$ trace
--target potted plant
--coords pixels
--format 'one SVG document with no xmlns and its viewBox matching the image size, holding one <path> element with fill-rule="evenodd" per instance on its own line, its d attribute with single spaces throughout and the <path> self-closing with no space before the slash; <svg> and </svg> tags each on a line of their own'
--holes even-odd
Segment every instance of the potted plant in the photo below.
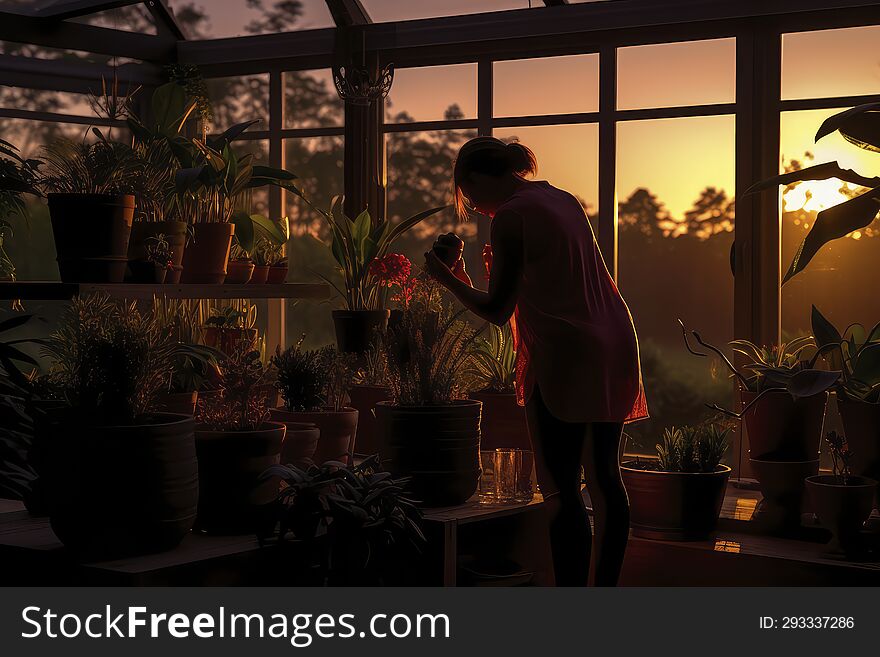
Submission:
<svg viewBox="0 0 880 657">
<path fill-rule="evenodd" d="M 242 343 L 223 361 L 218 393 L 200 400 L 197 408 L 195 438 L 200 477 L 197 527 L 209 532 L 234 533 L 253 531 L 259 519 L 260 508 L 273 500 L 277 491 L 277 482 L 260 481 L 260 475 L 270 466 L 278 463 L 286 430 L 285 425 L 270 420 L 265 398 L 260 388 L 266 381 L 266 372 L 259 355 L 251 346 Z"/>
<path fill-rule="evenodd" d="M 880 480 L 880 323 L 867 332 L 860 324 L 851 325 L 841 334 L 816 308 L 812 308 L 812 327 L 820 350 L 830 367 L 842 371 L 836 387 L 837 406 L 850 450 L 847 466 L 852 475 Z"/>
<path fill-rule="evenodd" d="M 387 288 L 408 277 L 409 261 L 402 255 L 389 253 L 390 248 L 399 237 L 426 218 L 444 210 L 447 206 L 433 208 L 419 213 L 393 226 L 388 220 L 374 220 L 366 209 L 354 221 L 347 217 L 341 209 L 341 197 L 335 197 L 329 211 L 318 210 L 326 220 L 331 230 L 331 250 L 342 278 L 342 287 L 328 279 L 324 279 L 336 289 L 345 304 L 345 309 L 332 311 L 339 351 L 361 353 L 367 349 L 373 334 L 377 329 L 382 330 L 387 326 L 389 312 L 384 306 Z"/>
<path fill-rule="evenodd" d="M 253 269 L 247 282 L 254 284 L 267 284 L 271 268 L 277 263 L 284 261 L 283 250 L 290 237 L 289 221 L 286 216 L 275 222 L 261 214 L 248 214 L 244 212 L 236 212 L 233 218 L 236 228 L 236 242 L 239 258 L 252 264 Z M 284 279 L 272 281 L 283 283 Z M 286 277 L 286 269 L 283 276 Z"/>
<path fill-rule="evenodd" d="M 175 546 L 194 524 L 198 492 L 198 479 L 192 417 L 153 411 L 157 396 L 170 372 L 177 346 L 153 314 L 142 314 L 136 306 L 111 301 L 104 295 L 73 299 L 59 328 L 45 344 L 45 354 L 53 360 L 50 378 L 52 386 L 62 397 L 38 427 L 38 455 L 52 529 L 65 546 L 85 558 L 106 558 L 161 550 Z"/>
<path fill-rule="evenodd" d="M 148 237 L 143 241 L 144 256 L 142 260 L 132 260 L 128 262 L 131 272 L 131 283 L 151 283 L 160 284 L 164 283 L 169 272 L 174 270 L 171 245 L 162 233 Z"/>
<path fill-rule="evenodd" d="M 462 318 L 464 310 L 455 312 L 445 298 L 437 304 L 437 284 L 421 277 L 413 298 L 389 327 L 383 338 L 383 346 L 388 363 L 390 399 L 376 404 L 375 411 L 382 439 L 380 454 L 389 471 L 397 475 L 409 477 L 413 496 L 427 506 L 449 506 L 463 503 L 475 493 L 480 477 L 479 455 L 481 402 L 466 399 L 464 371 L 476 333 Z"/>
<path fill-rule="evenodd" d="M 830 449 L 833 466 L 833 474 L 814 475 L 806 479 L 806 486 L 812 506 L 821 523 L 832 533 L 831 551 L 841 551 L 850 556 L 857 554 L 860 547 L 860 532 L 865 522 L 871 514 L 877 481 L 867 477 L 852 474 L 849 467 L 849 462 L 852 455 L 845 437 L 833 431 L 827 434 L 825 439 Z"/>
<path fill-rule="evenodd" d="M 14 281 L 16 277 L 14 264 L 4 247 L 4 240 L 12 234 L 12 224 L 7 220 L 14 215 L 27 216 L 24 198 L 25 194 L 39 195 L 37 184 L 39 172 L 38 168 L 41 163 L 37 160 L 23 158 L 16 146 L 0 138 L 0 281 Z"/>
<path fill-rule="evenodd" d="M 720 463 L 729 445 L 727 438 L 730 429 L 713 423 L 697 426 L 665 429 L 657 449 L 657 459 L 629 461 L 622 464 L 621 473 L 630 502 L 632 531 L 635 536 L 666 540 L 707 540 L 715 532 L 731 468 Z"/>
<path fill-rule="evenodd" d="M 227 272 L 225 280 L 225 284 L 245 284 L 250 282 L 255 270 L 254 262 L 249 253 L 245 251 L 237 242 L 232 245 L 230 253 L 230 258 L 227 267 Z"/>
<path fill-rule="evenodd" d="M 468 379 L 469 397 L 482 402 L 481 431 L 481 450 L 504 448 L 531 449 L 524 407 L 518 406 L 515 388 L 516 366 L 516 353 L 512 330 L 508 323 L 503 327 L 488 325 L 489 337 L 478 336 L 474 341 L 465 373 Z"/>
<path fill-rule="evenodd" d="M 245 344 L 251 348 L 255 345 L 258 333 L 255 327 L 256 317 L 256 307 L 247 305 L 243 308 L 232 305 L 212 308 L 210 317 L 205 321 L 203 329 L 203 343 L 228 355 L 236 351 L 241 344 Z"/>
<path fill-rule="evenodd" d="M 273 466 L 266 474 L 267 479 L 281 477 L 282 485 L 268 523 L 260 533 L 260 541 L 265 550 L 274 550 L 276 558 L 270 562 L 282 570 L 271 575 L 294 585 L 404 585 L 407 581 L 405 565 L 420 553 L 426 542 L 421 526 L 421 512 L 405 495 L 404 482 L 379 469 L 378 459 L 374 457 L 356 466 L 333 464 L 303 468 L 292 466 Z"/>
<path fill-rule="evenodd" d="M 279 422 L 316 425 L 320 431 L 320 437 L 313 458 L 316 463 L 331 461 L 351 463 L 359 415 L 356 409 L 345 406 L 345 398 L 353 375 L 351 358 L 330 346 L 315 350 L 301 349 L 302 340 L 282 352 L 279 347 L 271 361 L 277 371 L 276 385 L 283 401 L 283 407 L 271 410 L 273 419 Z"/>
<path fill-rule="evenodd" d="M 355 444 L 358 454 L 370 455 L 377 454 L 380 448 L 380 436 L 374 410 L 378 402 L 388 400 L 390 396 L 387 363 L 380 336 L 375 335 L 368 348 L 361 357 L 361 365 L 355 373 L 354 379 L 349 391 L 350 405 L 358 411 L 358 424 Z"/>
</svg>

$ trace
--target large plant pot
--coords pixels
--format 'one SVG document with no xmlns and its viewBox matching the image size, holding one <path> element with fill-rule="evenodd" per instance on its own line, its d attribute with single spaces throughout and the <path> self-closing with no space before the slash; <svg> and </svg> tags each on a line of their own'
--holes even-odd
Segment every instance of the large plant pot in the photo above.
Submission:
<svg viewBox="0 0 880 657">
<path fill-rule="evenodd" d="M 499 448 L 515 448 L 527 450 L 532 449 L 528 431 L 525 409 L 517 404 L 515 393 L 499 393 L 488 391 L 470 393 L 470 398 L 482 402 L 481 439 L 481 450 L 493 450 Z"/>
<path fill-rule="evenodd" d="M 748 437 L 750 457 L 756 459 L 782 461 L 801 461 L 813 459 L 819 451 L 822 437 L 828 393 L 824 392 L 808 397 L 795 399 L 786 391 L 775 391 L 763 395 L 754 406 L 747 411 L 744 416 Z M 741 399 L 744 405 L 750 403 L 758 394 L 741 390 Z"/>
<path fill-rule="evenodd" d="M 276 478 L 260 481 L 261 476 L 269 466 L 279 463 L 286 427 L 281 423 L 267 422 L 262 429 L 247 431 L 214 431 L 202 426 L 196 426 L 195 441 L 199 467 L 199 501 L 196 528 L 213 533 L 242 533 L 254 531 L 260 523 L 260 511 L 276 498 L 279 482 Z"/>
<path fill-rule="evenodd" d="M 185 283 L 220 284 L 224 283 L 235 225 L 228 223 L 197 223 L 193 225 L 193 234 L 184 251 L 183 270 L 180 282 Z"/>
<path fill-rule="evenodd" d="M 352 353 L 364 353 L 369 347 L 376 331 L 383 332 L 387 329 L 390 311 L 384 310 L 361 310 L 357 311 L 341 310 L 333 310 L 332 315 L 335 329 L 337 346 L 340 351 Z"/>
<path fill-rule="evenodd" d="M 60 276 L 63 282 L 77 282 L 118 283 L 123 281 L 128 259 L 127 252 L 135 205 L 135 196 L 122 194 L 48 194 L 48 202 Z"/>
<path fill-rule="evenodd" d="M 822 525 L 833 534 L 829 547 L 833 550 L 840 550 L 847 554 L 855 554 L 860 546 L 860 530 L 872 512 L 874 495 L 878 482 L 870 478 L 852 475 L 844 486 L 841 478 L 833 475 L 817 475 L 806 478 L 806 487 L 812 507 Z"/>
<path fill-rule="evenodd" d="M 274 265 L 269 268 L 267 276 L 267 283 L 272 284 L 282 284 L 286 282 L 289 269 L 287 265 Z"/>
<path fill-rule="evenodd" d="M 716 530 L 731 469 L 721 464 L 716 472 L 708 473 L 658 472 L 633 467 L 634 461 L 622 464 L 621 473 L 630 503 L 631 528 L 634 536 L 654 539 L 687 541 L 692 540 L 705 540 L 711 537 Z"/>
<path fill-rule="evenodd" d="M 837 403 L 843 426 L 845 436 L 852 454 L 849 463 L 852 474 L 866 477 L 880 481 L 880 404 L 848 399 L 838 394 Z M 878 500 L 875 496 L 875 507 Z"/>
<path fill-rule="evenodd" d="M 230 260 L 227 265 L 227 274 L 225 280 L 225 284 L 245 284 L 249 282 L 254 272 L 254 263 L 249 260 Z"/>
<path fill-rule="evenodd" d="M 385 467 L 396 475 L 410 478 L 409 488 L 414 498 L 425 506 L 432 507 L 460 505 L 465 502 L 476 492 L 480 476 L 479 462 L 481 402 L 473 400 L 461 400 L 448 405 L 428 406 L 398 406 L 386 401 L 377 403 L 375 410 L 382 438 L 380 453 Z"/>
<path fill-rule="evenodd" d="M 157 222 L 137 221 L 132 224 L 128 250 L 128 261 L 141 261 L 147 258 L 146 246 L 148 239 L 163 235 L 168 243 L 171 251 L 171 260 L 173 268 L 166 276 L 166 282 L 179 282 L 179 273 L 182 269 L 188 224 L 181 221 L 161 221 Z M 177 280 L 168 280 L 176 276 Z"/>
<path fill-rule="evenodd" d="M 753 515 L 754 520 L 769 531 L 789 532 L 801 527 L 801 516 L 804 511 L 805 488 L 804 483 L 805 478 L 818 474 L 819 460 L 815 459 L 800 461 L 774 461 L 755 459 L 750 459 L 750 464 L 753 472 L 758 480 L 763 499 L 757 506 Z"/>
<path fill-rule="evenodd" d="M 255 342 L 258 334 L 257 329 L 253 328 L 243 328 L 208 326 L 204 326 L 202 339 L 205 345 L 212 348 L 217 349 L 225 354 L 229 355 L 233 353 L 243 344 L 251 344 Z"/>
<path fill-rule="evenodd" d="M 288 417 L 289 412 L 281 409 L 271 409 L 271 417 L 273 421 L 283 423 L 287 429 L 286 435 L 282 446 L 281 459 L 281 464 L 292 464 L 302 466 L 306 466 L 313 461 L 320 437 L 320 431 L 316 424 L 294 421 L 283 419 Z"/>
<path fill-rule="evenodd" d="M 375 385 L 353 385 L 349 391 L 350 405 L 358 411 L 358 424 L 355 444 L 357 453 L 365 455 L 373 455 L 379 452 L 381 442 L 378 424 L 374 412 L 374 408 L 378 403 L 389 399 L 390 391 L 388 387 Z"/>
<path fill-rule="evenodd" d="M 195 519 L 199 490 L 199 477 L 194 439 L 194 421 L 191 417 L 162 413 L 151 415 L 151 424 L 111 427 L 89 426 L 69 412 L 52 412 L 46 417 L 39 430 L 43 463 L 42 475 L 51 526 L 60 541 L 81 558 L 109 559 L 164 550 L 176 546 L 192 527 Z"/>
<path fill-rule="evenodd" d="M 180 414 L 190 416 L 194 415 L 198 399 L 198 391 L 190 392 L 163 393 L 158 396 L 156 405 L 157 409 L 163 412 Z"/>
<path fill-rule="evenodd" d="M 347 407 L 337 412 L 329 408 L 318 411 L 289 411 L 283 408 L 271 409 L 273 420 L 281 422 L 290 422 L 312 424 L 319 428 L 320 437 L 312 459 L 318 464 L 322 464 L 328 461 L 339 461 L 347 464 L 351 461 L 350 457 L 354 451 L 359 415 L 357 409 Z"/>
</svg>

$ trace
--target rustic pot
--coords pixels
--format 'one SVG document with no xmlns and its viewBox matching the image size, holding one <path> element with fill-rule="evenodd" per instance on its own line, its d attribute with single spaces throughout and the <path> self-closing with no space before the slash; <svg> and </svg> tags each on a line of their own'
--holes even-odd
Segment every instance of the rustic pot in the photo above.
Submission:
<svg viewBox="0 0 880 657">
<path fill-rule="evenodd" d="M 267 282 L 270 267 L 266 265 L 255 265 L 252 276 L 249 281 L 250 284 L 260 285 L 268 283 Z"/>
<path fill-rule="evenodd" d="M 283 408 L 271 409 L 272 416 L 275 421 L 311 424 L 317 426 L 320 432 L 320 437 L 313 458 L 316 464 L 322 464 L 328 461 L 338 461 L 348 464 L 355 447 L 355 437 L 357 429 L 359 415 L 357 409 L 347 407 L 337 412 L 329 408 L 317 411 L 290 411 Z"/>
<path fill-rule="evenodd" d="M 227 265 L 227 272 L 225 280 L 225 284 L 245 284 L 249 282 L 254 272 L 254 263 L 250 260 L 230 260 Z"/>
<path fill-rule="evenodd" d="M 193 228 L 193 233 L 185 248 L 183 260 L 182 283 L 220 284 L 225 281 L 227 267 L 235 225 L 224 221 L 223 223 L 194 223 Z"/>
<path fill-rule="evenodd" d="M 763 499 L 756 508 L 752 517 L 768 530 L 786 532 L 799 529 L 801 522 L 801 516 L 804 510 L 805 489 L 804 484 L 805 478 L 818 474 L 819 462 L 817 453 L 816 458 L 803 461 L 777 461 L 750 459 L 752 471 L 758 480 Z"/>
<path fill-rule="evenodd" d="M 176 280 L 170 280 L 175 277 L 174 270 L 182 271 L 182 265 L 188 226 L 185 222 L 179 221 L 134 221 L 132 226 L 128 249 L 128 261 L 138 261 L 147 259 L 146 244 L 148 239 L 163 235 L 168 243 L 171 251 L 171 261 L 173 269 L 166 276 L 165 282 L 179 282 L 179 272 Z"/>
<path fill-rule="evenodd" d="M 289 269 L 287 265 L 274 265 L 270 266 L 267 276 L 267 283 L 272 284 L 282 284 L 286 282 L 287 276 Z"/>
<path fill-rule="evenodd" d="M 290 412 L 280 409 L 272 409 L 270 413 L 273 421 L 282 423 L 288 428 L 282 448 L 281 457 L 281 464 L 291 464 L 299 466 L 307 466 L 313 461 L 320 437 L 320 430 L 315 424 L 290 420 Z"/>
<path fill-rule="evenodd" d="M 823 433 L 824 419 L 828 396 L 827 391 L 809 397 L 794 399 L 787 391 L 774 391 L 765 394 L 744 415 L 749 444 L 749 453 L 752 458 L 764 460 L 787 461 L 811 460 L 818 453 Z M 744 405 L 752 401 L 758 393 L 740 391 L 741 399 Z"/>
</svg>

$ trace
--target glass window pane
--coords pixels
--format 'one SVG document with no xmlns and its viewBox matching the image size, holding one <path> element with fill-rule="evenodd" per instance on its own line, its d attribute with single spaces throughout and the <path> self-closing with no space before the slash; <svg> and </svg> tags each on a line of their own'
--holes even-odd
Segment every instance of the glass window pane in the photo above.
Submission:
<svg viewBox="0 0 880 657">
<path fill-rule="evenodd" d="M 625 122 L 618 125 L 618 283 L 633 315 L 639 337 L 643 371 L 651 419 L 626 427 L 632 439 L 628 450 L 652 453 L 664 427 L 695 423 L 708 416 L 707 401 L 726 404 L 732 401 L 732 385 L 721 363 L 689 355 L 683 346 L 679 318 L 713 344 L 722 345 L 733 338 L 733 278 L 728 259 L 734 235 L 733 205 L 735 145 L 733 116 Z"/>
<path fill-rule="evenodd" d="M 500 117 L 559 114 L 598 111 L 599 58 L 597 54 L 580 55 L 494 62 L 493 67 L 493 115 Z"/>
<path fill-rule="evenodd" d="M 157 34 L 155 21 L 144 5 L 139 3 L 113 9 L 102 11 L 87 15 L 69 19 L 70 21 L 111 29 L 148 34 Z"/>
<path fill-rule="evenodd" d="M 219 38 L 263 34 L 331 27 L 335 26 L 325 0 L 297 0 L 293 2 L 284 2 L 277 0 L 167 0 L 169 5 L 189 39 Z"/>
<path fill-rule="evenodd" d="M 4 85 L 0 87 L 0 107 L 22 109 L 38 112 L 49 112 L 75 116 L 93 117 L 94 113 L 89 102 L 89 98 L 87 94 L 27 88 Z M 120 84 L 120 92 L 125 93 L 125 84 Z M 96 91 L 100 89 L 100 85 Z"/>
<path fill-rule="evenodd" d="M 590 216 L 594 216 L 598 203 L 598 126 L 594 124 L 572 125 L 536 126 L 495 129 L 493 135 L 505 141 L 518 140 L 534 151 L 538 164 L 537 178 L 548 181 L 555 186 L 567 190 L 579 198 Z M 594 223 L 594 230 L 598 227 Z"/>
<path fill-rule="evenodd" d="M 267 130 L 269 117 L 268 102 L 268 74 L 253 75 L 206 79 L 205 81 L 214 111 L 213 131 L 220 132 L 233 125 L 255 119 L 260 119 L 260 123 L 253 126 L 250 130 Z"/>
<path fill-rule="evenodd" d="M 877 58 L 869 55 L 876 50 L 876 45 L 880 37 L 880 26 L 864 27 L 784 34 L 782 42 L 782 99 L 819 98 L 880 93 L 880 68 L 877 64 Z"/>
<path fill-rule="evenodd" d="M 336 92 L 331 72 L 327 69 L 285 72 L 284 77 L 286 98 L 285 115 L 285 128 L 309 128 L 329 126 L 342 126 L 344 122 L 344 104 Z"/>
<path fill-rule="evenodd" d="M 527 0 L 446 0 L 442 2 L 413 2 L 409 0 L 362 0 L 364 7 L 374 22 L 386 22 L 471 14 L 514 9 L 525 9 L 535 2 L 531 3 Z"/>
<path fill-rule="evenodd" d="M 396 69 L 392 89 L 386 101 L 386 121 L 390 123 L 400 123 L 476 117 L 477 109 L 477 64 L 468 64 Z"/>
<path fill-rule="evenodd" d="M 735 38 L 627 47 L 618 49 L 618 85 L 617 108 L 623 110 L 735 102 L 735 73 L 736 67 Z"/>
<path fill-rule="evenodd" d="M 386 135 L 387 181 L 387 204 L 388 216 L 394 223 L 428 208 L 451 203 L 452 162 L 461 144 L 476 136 L 476 131 L 466 130 L 390 133 Z M 423 254 L 433 243 L 439 233 L 453 231 L 465 241 L 465 262 L 470 273 L 482 271 L 481 246 L 477 239 L 477 222 L 487 220 L 482 218 L 458 224 L 452 210 L 446 210 L 420 223 L 395 243 L 395 251 L 403 253 L 419 266 L 423 264 Z"/>
</svg>

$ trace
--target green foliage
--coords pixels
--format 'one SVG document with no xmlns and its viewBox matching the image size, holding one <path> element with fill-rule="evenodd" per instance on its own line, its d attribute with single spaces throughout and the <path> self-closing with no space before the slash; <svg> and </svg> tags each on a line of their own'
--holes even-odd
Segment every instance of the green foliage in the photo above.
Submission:
<svg viewBox="0 0 880 657">
<path fill-rule="evenodd" d="M 235 241 L 237 245 L 244 253 L 247 258 L 253 258 L 256 265 L 270 265 L 280 260 L 282 251 L 284 246 L 290 238 L 289 218 L 283 217 L 276 222 L 260 214 L 249 214 L 243 211 L 236 211 L 232 217 L 232 221 L 235 225 Z"/>
<path fill-rule="evenodd" d="M 306 569 L 316 572 L 322 583 L 351 583 L 361 582 L 380 583 L 397 569 L 397 559 L 419 553 L 426 541 L 421 526 L 421 513 L 414 503 L 404 496 L 405 480 L 395 479 L 388 473 L 378 471 L 378 457 L 371 457 L 359 465 L 351 467 L 335 462 L 303 469 L 290 465 L 274 465 L 265 472 L 264 478 L 281 477 L 282 487 L 267 525 L 260 533 L 261 544 L 280 547 L 306 545 L 314 561 L 308 564 Z"/>
<path fill-rule="evenodd" d="M 819 348 L 819 352 L 831 368 L 840 370 L 840 378 L 838 382 L 838 392 L 849 398 L 875 403 L 880 402 L 880 324 L 875 325 L 869 332 L 860 324 L 852 324 L 841 333 L 821 313 L 814 305 L 811 318 L 813 331 Z"/>
<path fill-rule="evenodd" d="M 220 328 L 244 328 L 248 313 L 232 306 L 220 308 L 214 308 L 211 315 L 205 322 L 205 326 L 212 326 Z"/>
<path fill-rule="evenodd" d="M 136 181 L 143 171 L 142 162 L 133 148 L 129 145 L 109 140 L 97 129 L 93 127 L 92 132 L 97 138 L 96 142 L 77 141 L 61 138 L 46 145 L 43 149 L 44 169 L 40 171 L 39 182 L 42 189 L 47 192 L 78 194 L 98 194 L 133 193 L 137 185 Z"/>
<path fill-rule="evenodd" d="M 376 335 L 371 341 L 361 360 L 361 365 L 355 373 L 354 382 L 361 385 L 379 386 L 383 386 L 387 385 L 388 377 L 388 369 L 387 358 L 382 346 L 381 336 Z"/>
<path fill-rule="evenodd" d="M 276 386 L 280 392 L 286 409 L 290 411 L 313 411 L 328 407 L 338 411 L 343 408 L 345 398 L 354 376 L 354 359 L 351 355 L 339 353 L 332 345 L 315 350 L 305 350 L 301 348 L 303 338 L 298 343 L 284 350 L 278 349 L 270 361 L 277 371 Z"/>
<path fill-rule="evenodd" d="M 694 472 L 711 473 L 717 470 L 729 445 L 728 436 L 730 429 L 711 423 L 694 427 L 686 426 L 679 428 L 673 427 L 665 429 L 661 438 L 661 443 L 656 445 L 658 457 L 658 470 L 665 472 Z"/>
<path fill-rule="evenodd" d="M 270 419 L 266 404 L 265 386 L 268 382 L 267 371 L 261 360 L 259 351 L 253 350 L 250 345 L 242 344 L 222 362 L 218 391 L 214 394 L 200 397 L 196 414 L 197 420 L 211 430 L 228 432 L 258 430 Z"/>
<path fill-rule="evenodd" d="M 467 394 L 465 371 L 477 332 L 462 318 L 466 310 L 454 311 L 451 303 L 445 299 L 435 302 L 438 284 L 427 276 L 419 281 L 415 297 L 405 309 L 401 310 L 399 318 L 393 318 L 383 338 L 383 345 L 388 365 L 390 398 L 393 403 L 401 405 L 432 405 L 449 404 Z"/>
<path fill-rule="evenodd" d="M 373 310 L 381 308 L 381 282 L 369 268 L 372 262 L 385 256 L 394 242 L 412 228 L 427 218 L 447 208 L 449 206 L 436 207 L 416 214 L 392 226 L 389 221 L 374 222 L 366 209 L 353 221 L 342 212 L 342 197 L 335 197 L 328 212 L 315 208 L 325 219 L 331 231 L 331 250 L 343 279 L 342 290 L 331 281 L 327 281 L 336 288 L 349 310 Z"/>
<path fill-rule="evenodd" d="M 50 377 L 71 407 L 88 421 L 106 425 L 127 425 L 135 423 L 153 408 L 158 393 L 167 387 L 173 368 L 173 360 L 178 349 L 167 330 L 154 314 L 142 314 L 135 303 L 125 304 L 111 300 L 105 294 L 74 298 L 66 311 L 59 327 L 44 345 L 45 354 L 54 360 Z"/>
<path fill-rule="evenodd" d="M 511 328 L 508 323 L 501 327 L 489 324 L 487 329 L 490 331 L 488 339 L 479 334 L 473 342 L 465 374 L 468 380 L 467 387 L 472 391 L 489 391 L 503 393 L 515 392 L 516 360 L 516 352 Z"/>
</svg>

